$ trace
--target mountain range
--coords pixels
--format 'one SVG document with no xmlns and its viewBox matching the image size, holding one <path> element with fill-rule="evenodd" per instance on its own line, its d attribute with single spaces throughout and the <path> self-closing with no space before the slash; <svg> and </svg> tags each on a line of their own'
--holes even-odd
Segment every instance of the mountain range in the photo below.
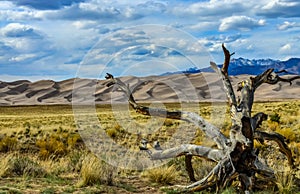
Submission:
<svg viewBox="0 0 300 194">
<path fill-rule="evenodd" d="M 238 58 L 236 59 L 232 59 L 228 70 L 230 75 L 240 75 L 242 74 L 257 75 L 263 72 L 269 68 L 274 68 L 276 72 L 277 71 L 286 70 L 288 73 L 285 74 L 291 74 L 300 75 L 300 58 L 291 58 L 285 61 L 276 60 L 270 59 L 251 59 Z M 213 70 L 209 67 L 199 69 L 199 68 L 194 67 L 184 71 L 170 72 L 168 72 L 161 75 L 167 75 L 183 73 L 192 73 L 209 72 L 213 72 Z M 220 63 L 219 67 L 223 66 Z"/>
</svg>

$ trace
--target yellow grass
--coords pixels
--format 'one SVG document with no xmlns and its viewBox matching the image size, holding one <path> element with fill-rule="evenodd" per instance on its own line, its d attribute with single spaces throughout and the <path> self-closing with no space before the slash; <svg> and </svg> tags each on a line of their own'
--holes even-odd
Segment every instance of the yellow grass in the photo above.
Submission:
<svg viewBox="0 0 300 194">
<path fill-rule="evenodd" d="M 174 165 L 170 165 L 172 166 L 163 166 L 148 170 L 142 175 L 147 178 L 150 182 L 154 183 L 165 184 L 171 184 L 177 178 L 179 174 L 177 170 Z"/>
<path fill-rule="evenodd" d="M 184 167 L 184 160 L 174 159 L 172 164 L 148 171 L 144 175 L 148 180 L 139 179 L 141 173 L 128 171 L 125 175 L 119 174 L 122 170 L 109 166 L 90 154 L 83 142 L 76 126 L 71 106 L 23 106 L 19 107 L 0 107 L 0 176 L 11 178 L 0 179 L 0 184 L 12 189 L 32 191 L 19 182 L 16 175 L 12 176 L 11 165 L 13 159 L 23 165 L 22 169 L 30 168 L 35 165 L 44 170 L 46 175 L 51 177 L 41 182 L 34 184 L 27 180 L 25 182 L 40 192 L 44 190 L 53 188 L 56 192 L 79 192 L 86 189 L 92 192 L 105 192 L 126 193 L 128 188 L 144 193 L 140 189 L 149 187 L 149 181 L 162 184 L 188 184 L 188 177 Z M 191 142 L 202 145 L 215 146 L 213 142 L 205 137 L 202 131 L 191 124 L 180 121 L 165 119 L 153 119 L 139 114 L 131 109 L 130 118 L 116 118 L 109 105 L 99 105 L 96 110 L 102 129 L 106 131 L 107 135 L 112 138 L 122 146 L 138 150 L 140 138 L 147 138 L 151 143 L 158 140 L 163 146 L 175 132 L 191 129 L 195 131 Z M 262 124 L 261 130 L 280 133 L 290 141 L 289 145 L 296 160 L 296 166 L 300 166 L 300 101 L 257 103 L 253 105 L 253 114 L 262 111 L 269 115 L 278 114 L 279 120 L 275 121 L 270 119 Z M 283 193 L 294 192 L 300 192 L 299 186 L 295 182 L 300 180 L 300 170 L 296 169 L 292 171 L 283 170 L 280 166 L 286 166 L 286 157 L 279 152 L 277 143 L 266 142 L 262 144 L 255 142 L 255 147 L 261 149 L 260 155 L 266 158 L 266 162 L 278 172 L 276 178 L 278 190 Z M 227 107 L 222 103 L 212 108 L 210 103 L 203 103 L 188 110 L 198 113 L 218 127 L 227 135 L 229 134 L 230 120 Z M 193 159 L 196 178 L 202 178 L 214 164 L 197 159 Z M 166 104 L 167 108 L 171 110 L 181 109 L 179 104 Z M 153 185 L 154 191 L 160 191 L 159 186 Z M 272 194 L 273 190 L 264 192 Z M 67 187 L 62 189 L 62 184 Z M 101 185 L 101 188 L 93 185 Z M 53 186 L 44 187 L 49 184 Z M 223 115 L 224 111 L 227 115 Z M 113 184 L 115 186 L 107 186 Z"/>
</svg>

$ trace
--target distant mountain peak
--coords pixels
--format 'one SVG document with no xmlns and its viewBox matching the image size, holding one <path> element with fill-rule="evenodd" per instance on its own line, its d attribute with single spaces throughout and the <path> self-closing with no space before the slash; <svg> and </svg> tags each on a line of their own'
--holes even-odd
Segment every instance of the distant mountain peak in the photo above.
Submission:
<svg viewBox="0 0 300 194">
<path fill-rule="evenodd" d="M 230 75 L 237 75 L 246 74 L 257 75 L 261 73 L 269 68 L 273 68 L 276 70 L 274 71 L 286 70 L 288 73 L 300 75 L 300 58 L 291 58 L 285 61 L 276 60 L 270 59 L 248 59 L 240 57 L 238 58 L 234 58 L 230 61 L 229 72 Z M 168 72 L 161 75 L 165 75 L 179 74 L 183 73 L 186 74 L 190 74 L 202 72 L 213 72 L 213 70 L 209 67 L 198 69 L 197 67 L 193 67 L 184 71 L 170 72 Z M 218 66 L 220 67 L 223 65 L 219 64 Z"/>
</svg>

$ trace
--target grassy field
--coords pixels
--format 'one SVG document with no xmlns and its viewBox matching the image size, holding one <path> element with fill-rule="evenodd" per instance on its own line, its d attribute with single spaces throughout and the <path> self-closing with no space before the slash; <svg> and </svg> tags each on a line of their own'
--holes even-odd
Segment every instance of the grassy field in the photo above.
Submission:
<svg viewBox="0 0 300 194">
<path fill-rule="evenodd" d="M 166 164 L 158 168 L 143 171 L 127 170 L 112 166 L 98 159 L 86 148 L 75 123 L 72 107 L 66 105 L 56 106 L 30 106 L 0 107 L 0 193 L 177 193 L 168 186 L 173 185 L 186 185 L 190 183 L 185 169 L 183 157 L 173 159 Z M 267 142 L 263 145 L 255 141 L 255 146 L 261 149 L 261 153 L 265 158 L 267 163 L 276 170 L 276 186 L 256 193 L 300 193 L 300 171 L 299 167 L 300 161 L 300 101 L 268 102 L 256 103 L 253 107 L 253 113 L 263 111 L 269 115 L 269 119 L 263 123 L 262 128 L 267 131 L 272 131 L 282 134 L 288 139 L 290 147 L 296 160 L 297 170 L 292 170 L 288 167 L 286 158 L 278 151 L 276 143 Z M 174 132 L 188 128 L 196 130 L 191 143 L 214 146 L 209 140 L 205 138 L 202 132 L 191 124 L 167 119 L 155 119 L 140 115 L 131 110 L 129 122 L 127 117 L 116 117 L 109 105 L 98 105 L 96 109 L 98 119 L 101 124 L 101 130 L 105 130 L 106 134 L 123 147 L 134 149 L 138 150 L 139 138 L 138 132 L 145 130 L 149 132 L 145 137 L 151 142 L 158 140 L 161 144 L 168 141 Z M 226 135 L 229 131 L 230 123 L 228 113 L 223 119 L 222 114 L 227 111 L 225 106 L 221 104 L 212 107 L 210 103 L 194 104 L 189 111 L 196 112 L 222 129 Z M 214 163 L 194 157 L 193 162 L 197 180 L 202 177 L 213 167 Z M 180 109 L 180 104 L 166 104 L 167 109 Z M 130 123 L 130 132 L 123 127 L 126 122 Z M 233 188 L 228 188 L 222 193 L 230 193 L 234 192 Z M 151 133 L 151 128 L 158 128 Z M 221 119 L 215 117 L 219 115 Z"/>
</svg>

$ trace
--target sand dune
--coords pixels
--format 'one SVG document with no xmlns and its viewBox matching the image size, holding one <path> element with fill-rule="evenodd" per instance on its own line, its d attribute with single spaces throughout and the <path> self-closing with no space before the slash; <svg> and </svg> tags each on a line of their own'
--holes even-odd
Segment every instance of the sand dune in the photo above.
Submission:
<svg viewBox="0 0 300 194">
<path fill-rule="evenodd" d="M 31 82 L 27 80 L 21 80 L 13 82 L 0 82 L 0 105 L 27 105 L 50 104 L 69 104 L 73 101 L 83 103 L 95 102 L 98 103 L 127 102 L 126 96 L 119 90 L 113 87 L 109 88 L 103 85 L 106 81 L 105 80 L 83 79 L 75 78 L 57 82 L 50 80 L 42 80 L 35 82 Z M 138 77 L 129 76 L 120 78 L 125 82 L 129 84 L 137 101 L 148 102 L 158 101 L 163 102 L 198 101 L 225 101 L 226 97 L 224 92 L 222 83 L 219 78 L 215 73 L 199 73 L 197 74 L 160 76 Z M 256 91 L 255 100 L 297 99 L 300 99 L 300 80 L 295 80 L 291 86 L 287 83 L 280 83 L 273 85 L 264 84 Z M 235 89 L 238 82 L 249 77 L 249 75 L 231 76 L 231 79 Z"/>
</svg>

